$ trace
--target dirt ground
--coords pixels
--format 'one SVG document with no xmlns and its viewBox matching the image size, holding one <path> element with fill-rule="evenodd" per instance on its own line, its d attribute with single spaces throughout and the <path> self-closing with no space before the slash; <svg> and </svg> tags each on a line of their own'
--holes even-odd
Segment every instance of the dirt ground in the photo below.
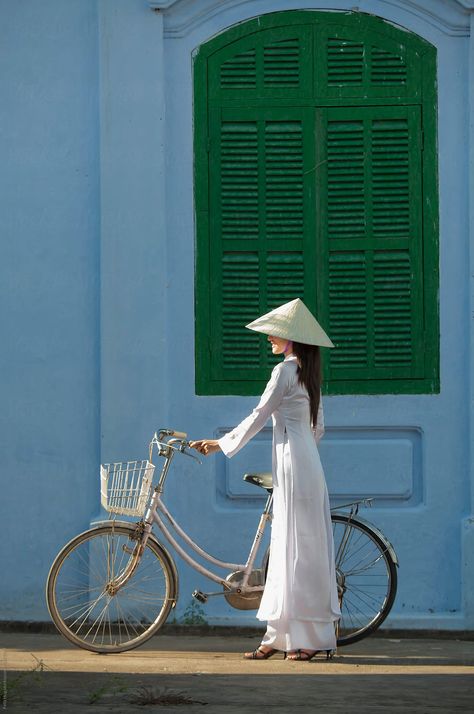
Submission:
<svg viewBox="0 0 474 714">
<path fill-rule="evenodd" d="M 0 654 L 3 670 L 3 709 L 10 712 L 51 714 L 161 712 L 200 712 L 210 714 L 253 714 L 271 707 L 273 714 L 313 712 L 349 714 L 409 714 L 474 712 L 474 641 L 441 639 L 373 638 L 339 650 L 331 662 L 321 658 L 311 662 L 289 662 L 278 655 L 266 661 L 245 661 L 241 654 L 258 644 L 254 636 L 158 635 L 139 649 L 117 655 L 99 655 L 75 648 L 59 635 L 18 632 L 0 632 Z"/>
</svg>

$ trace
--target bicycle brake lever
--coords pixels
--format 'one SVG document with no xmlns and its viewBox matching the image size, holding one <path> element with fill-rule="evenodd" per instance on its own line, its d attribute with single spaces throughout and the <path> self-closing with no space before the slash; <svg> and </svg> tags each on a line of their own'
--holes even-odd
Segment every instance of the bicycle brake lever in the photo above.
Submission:
<svg viewBox="0 0 474 714">
<path fill-rule="evenodd" d="M 179 451 L 183 454 L 198 461 L 198 463 L 202 465 L 202 461 L 195 455 L 186 451 L 184 445 L 183 446 L 182 450 L 180 447 Z"/>
</svg>

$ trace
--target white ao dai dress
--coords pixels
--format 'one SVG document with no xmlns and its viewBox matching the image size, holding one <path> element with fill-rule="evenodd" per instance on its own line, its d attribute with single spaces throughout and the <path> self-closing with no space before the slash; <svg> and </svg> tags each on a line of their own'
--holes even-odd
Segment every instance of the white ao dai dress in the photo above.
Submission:
<svg viewBox="0 0 474 714">
<path fill-rule="evenodd" d="M 336 644 L 334 624 L 340 617 L 335 574 L 334 549 L 328 494 L 317 445 L 324 432 L 322 400 L 320 404 L 316 429 L 311 429 L 309 399 L 306 388 L 298 382 L 296 356 L 290 355 L 275 367 L 259 403 L 252 413 L 235 428 L 219 440 L 220 447 L 226 456 L 232 457 L 263 427 L 271 415 L 273 424 L 272 468 L 274 498 L 270 558 L 266 583 L 257 618 L 267 621 L 267 630 L 261 644 L 284 651 L 301 648 L 314 650 L 335 648 Z"/>
</svg>

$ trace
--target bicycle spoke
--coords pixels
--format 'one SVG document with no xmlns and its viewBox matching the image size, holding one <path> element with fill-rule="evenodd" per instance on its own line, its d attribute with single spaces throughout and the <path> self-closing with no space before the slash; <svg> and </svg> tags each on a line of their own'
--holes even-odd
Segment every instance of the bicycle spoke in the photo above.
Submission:
<svg viewBox="0 0 474 714">
<path fill-rule="evenodd" d="M 356 628 L 359 629 L 367 624 L 367 617 L 365 612 L 360 609 L 357 605 L 350 601 L 345 603 L 347 615 L 349 616 L 352 624 L 354 625 L 354 621 L 356 618 L 357 622 Z M 360 615 L 360 617 L 357 616 Z"/>
<path fill-rule="evenodd" d="M 355 559 L 361 552 L 364 548 L 366 549 L 370 547 L 373 551 L 378 553 L 378 558 L 383 557 L 383 553 L 381 554 L 379 549 L 375 548 L 373 543 L 367 543 L 367 541 L 363 541 L 358 549 L 351 549 L 345 560 L 339 563 L 340 566 L 344 566 L 347 561 Z M 356 564 L 352 566 L 352 568 L 357 567 L 362 563 L 367 556 L 364 555 L 364 557 L 358 560 Z M 357 542 L 361 540 L 362 536 L 357 540 Z M 344 569 L 347 570 L 347 567 Z"/>
<path fill-rule="evenodd" d="M 373 560 L 366 562 L 363 567 L 359 567 L 358 569 L 352 569 L 350 572 L 351 575 L 356 575 L 374 567 L 377 563 L 384 559 L 384 553 L 380 553 L 378 556 L 374 556 Z"/>
<path fill-rule="evenodd" d="M 357 599 L 360 603 L 365 605 L 370 608 L 377 610 L 380 606 L 380 598 L 377 598 L 369 596 L 362 590 L 358 589 L 353 586 L 349 586 L 346 592 L 346 597 L 349 591 L 353 596 L 353 598 Z"/>
<path fill-rule="evenodd" d="M 93 602 L 86 607 L 84 612 L 81 616 L 81 618 L 77 618 L 72 622 L 70 626 L 72 627 L 82 618 L 81 624 L 79 626 L 75 631 L 79 633 L 84 625 L 88 622 L 87 618 L 94 609 L 99 599 Z"/>
</svg>

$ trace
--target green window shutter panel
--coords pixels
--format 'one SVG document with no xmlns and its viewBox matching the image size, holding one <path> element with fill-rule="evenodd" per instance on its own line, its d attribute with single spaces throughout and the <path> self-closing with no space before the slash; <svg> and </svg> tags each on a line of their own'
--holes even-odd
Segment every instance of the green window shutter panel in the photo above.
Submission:
<svg viewBox="0 0 474 714">
<path fill-rule="evenodd" d="M 358 13 L 290 11 L 267 14 L 235 26 L 202 46 L 195 57 L 195 192 L 197 239 L 196 266 L 196 387 L 199 394 L 260 394 L 275 361 L 264 336 L 246 330 L 243 326 L 265 311 L 300 296 L 320 320 L 337 346 L 324 352 L 325 390 L 331 393 L 433 392 L 439 389 L 436 109 L 436 52 L 428 43 L 375 17 Z"/>
<path fill-rule="evenodd" d="M 364 108 L 336 108 L 321 110 L 319 125 L 326 151 L 321 179 L 321 229 L 327 263 L 329 298 L 328 304 L 329 332 L 337 348 L 330 352 L 328 378 L 333 381 L 351 376 L 355 379 L 419 378 L 423 376 L 423 341 L 424 335 L 422 258 L 419 248 L 422 229 L 422 200 L 420 164 L 421 130 L 420 114 L 417 107 L 368 107 Z"/>
<path fill-rule="evenodd" d="M 257 334 L 249 330 L 244 330 L 243 326 L 254 319 L 254 315 L 258 314 L 260 303 L 259 291 L 260 276 L 259 253 L 239 253 L 227 253 L 222 256 L 222 302 L 220 311 L 216 305 L 215 314 L 215 325 L 216 333 L 220 331 L 223 339 L 216 344 L 213 359 L 214 372 L 221 378 L 225 377 L 229 372 L 233 373 L 234 378 L 245 370 L 260 370 L 259 338 Z"/>
<path fill-rule="evenodd" d="M 246 99 L 251 101 L 261 98 L 301 98 L 310 96 L 312 89 L 312 27 L 296 25 L 289 27 L 280 27 L 261 31 L 226 46 L 209 59 L 209 92 L 211 101 L 229 101 L 240 100 L 242 89 L 246 94 Z"/>
<path fill-rule="evenodd" d="M 352 85 L 361 85 L 364 77 L 364 46 L 363 42 L 356 42 L 341 38 L 327 37 L 327 82 L 329 86 Z"/>
<path fill-rule="evenodd" d="M 314 142 L 314 112 L 303 109 L 285 109 L 259 110 L 226 108 L 212 113 L 212 136 L 216 138 L 211 158 L 211 199 L 212 213 L 211 230 L 213 290 L 222 298 L 212 302 L 210 314 L 211 351 L 209 368 L 211 382 L 229 381 L 244 384 L 253 380 L 259 383 L 268 377 L 269 369 L 275 362 L 266 339 L 243 327 L 263 312 L 295 297 L 311 298 L 311 291 L 305 291 L 304 244 L 311 244 L 311 227 L 315 223 L 304 219 L 310 211 L 313 195 L 308 162 L 314 150 L 306 151 L 306 145 Z"/>
<path fill-rule="evenodd" d="M 341 38 L 327 37 L 327 58 L 328 86 L 348 86 L 361 85 L 365 82 L 372 85 L 396 85 L 403 88 L 407 81 L 407 64 L 402 54 L 396 54 L 375 46 L 368 46 L 364 43 Z"/>
<path fill-rule="evenodd" d="M 420 370 L 416 368 L 423 335 L 422 331 L 423 325 L 417 321 L 417 312 L 412 287 L 412 261 L 408 251 L 382 251 L 374 253 L 373 278 L 373 360 L 374 370 L 388 370 L 393 377 L 398 369 L 400 376 L 405 376 L 405 369 L 409 370 L 410 376 L 420 376 Z"/>
<path fill-rule="evenodd" d="M 321 29 L 317 46 L 316 62 L 324 70 L 317 75 L 317 93 L 324 97 L 341 99 L 346 98 L 387 98 L 391 97 L 416 99 L 420 97 L 422 78 L 419 69 L 420 56 L 418 52 L 407 45 L 376 32 L 368 32 L 356 27 L 346 27 L 336 24 L 330 24 Z"/>
<path fill-rule="evenodd" d="M 265 337 L 244 327 L 263 311 L 268 310 L 296 297 L 304 297 L 304 272 L 302 255 L 289 253 L 268 254 L 262 261 L 257 253 L 229 252 L 222 256 L 222 305 L 214 309 L 214 333 L 216 337 L 212 357 L 212 376 L 217 379 L 229 379 L 245 381 L 252 379 L 260 380 L 268 378 L 269 370 L 277 361 L 272 355 Z M 265 308 L 259 307 L 263 303 Z"/>
<path fill-rule="evenodd" d="M 298 122 L 268 122 L 265 127 L 264 137 L 265 147 L 265 228 L 265 234 L 267 241 L 284 238 L 289 240 L 302 241 L 304 225 L 304 202 L 303 159 L 304 153 L 302 123 Z"/>
<path fill-rule="evenodd" d="M 367 295 L 368 283 L 368 276 L 365 252 L 346 252 L 339 254 L 335 253 L 329 256 L 329 323 L 328 330 L 336 347 L 331 358 L 331 372 L 337 372 L 337 368 L 365 369 L 367 365 L 367 358 L 370 335 L 369 334 Z"/>
<path fill-rule="evenodd" d="M 366 190 L 364 173 L 365 161 L 365 142 L 363 121 L 333 121 L 328 123 L 327 128 L 326 140 L 327 154 L 323 161 L 327 161 L 327 195 L 326 199 L 327 211 L 327 237 L 330 242 L 347 237 L 354 238 L 364 238 L 366 230 Z"/>
<path fill-rule="evenodd" d="M 263 49 L 263 83 L 264 87 L 298 87 L 300 82 L 302 63 L 304 59 L 300 40 L 297 36 L 293 38 L 265 43 Z"/>
<path fill-rule="evenodd" d="M 259 240 L 259 145 L 258 126 L 256 122 L 234 122 L 230 121 L 222 124 L 220 142 L 221 159 L 220 166 L 220 176 L 216 173 L 216 190 L 220 189 L 220 196 L 216 197 L 220 208 L 221 220 L 221 234 L 223 240 L 242 238 L 246 240 Z"/>
<path fill-rule="evenodd" d="M 224 90 L 232 90 L 244 88 L 251 89 L 256 89 L 256 83 L 257 72 L 256 61 L 256 53 L 254 48 L 250 50 L 237 54 L 222 64 L 220 71 L 220 88 Z"/>
<path fill-rule="evenodd" d="M 376 46 L 371 46 L 370 80 L 372 84 L 403 86 L 406 85 L 408 74 L 406 61 L 402 55 L 389 52 Z"/>
</svg>

